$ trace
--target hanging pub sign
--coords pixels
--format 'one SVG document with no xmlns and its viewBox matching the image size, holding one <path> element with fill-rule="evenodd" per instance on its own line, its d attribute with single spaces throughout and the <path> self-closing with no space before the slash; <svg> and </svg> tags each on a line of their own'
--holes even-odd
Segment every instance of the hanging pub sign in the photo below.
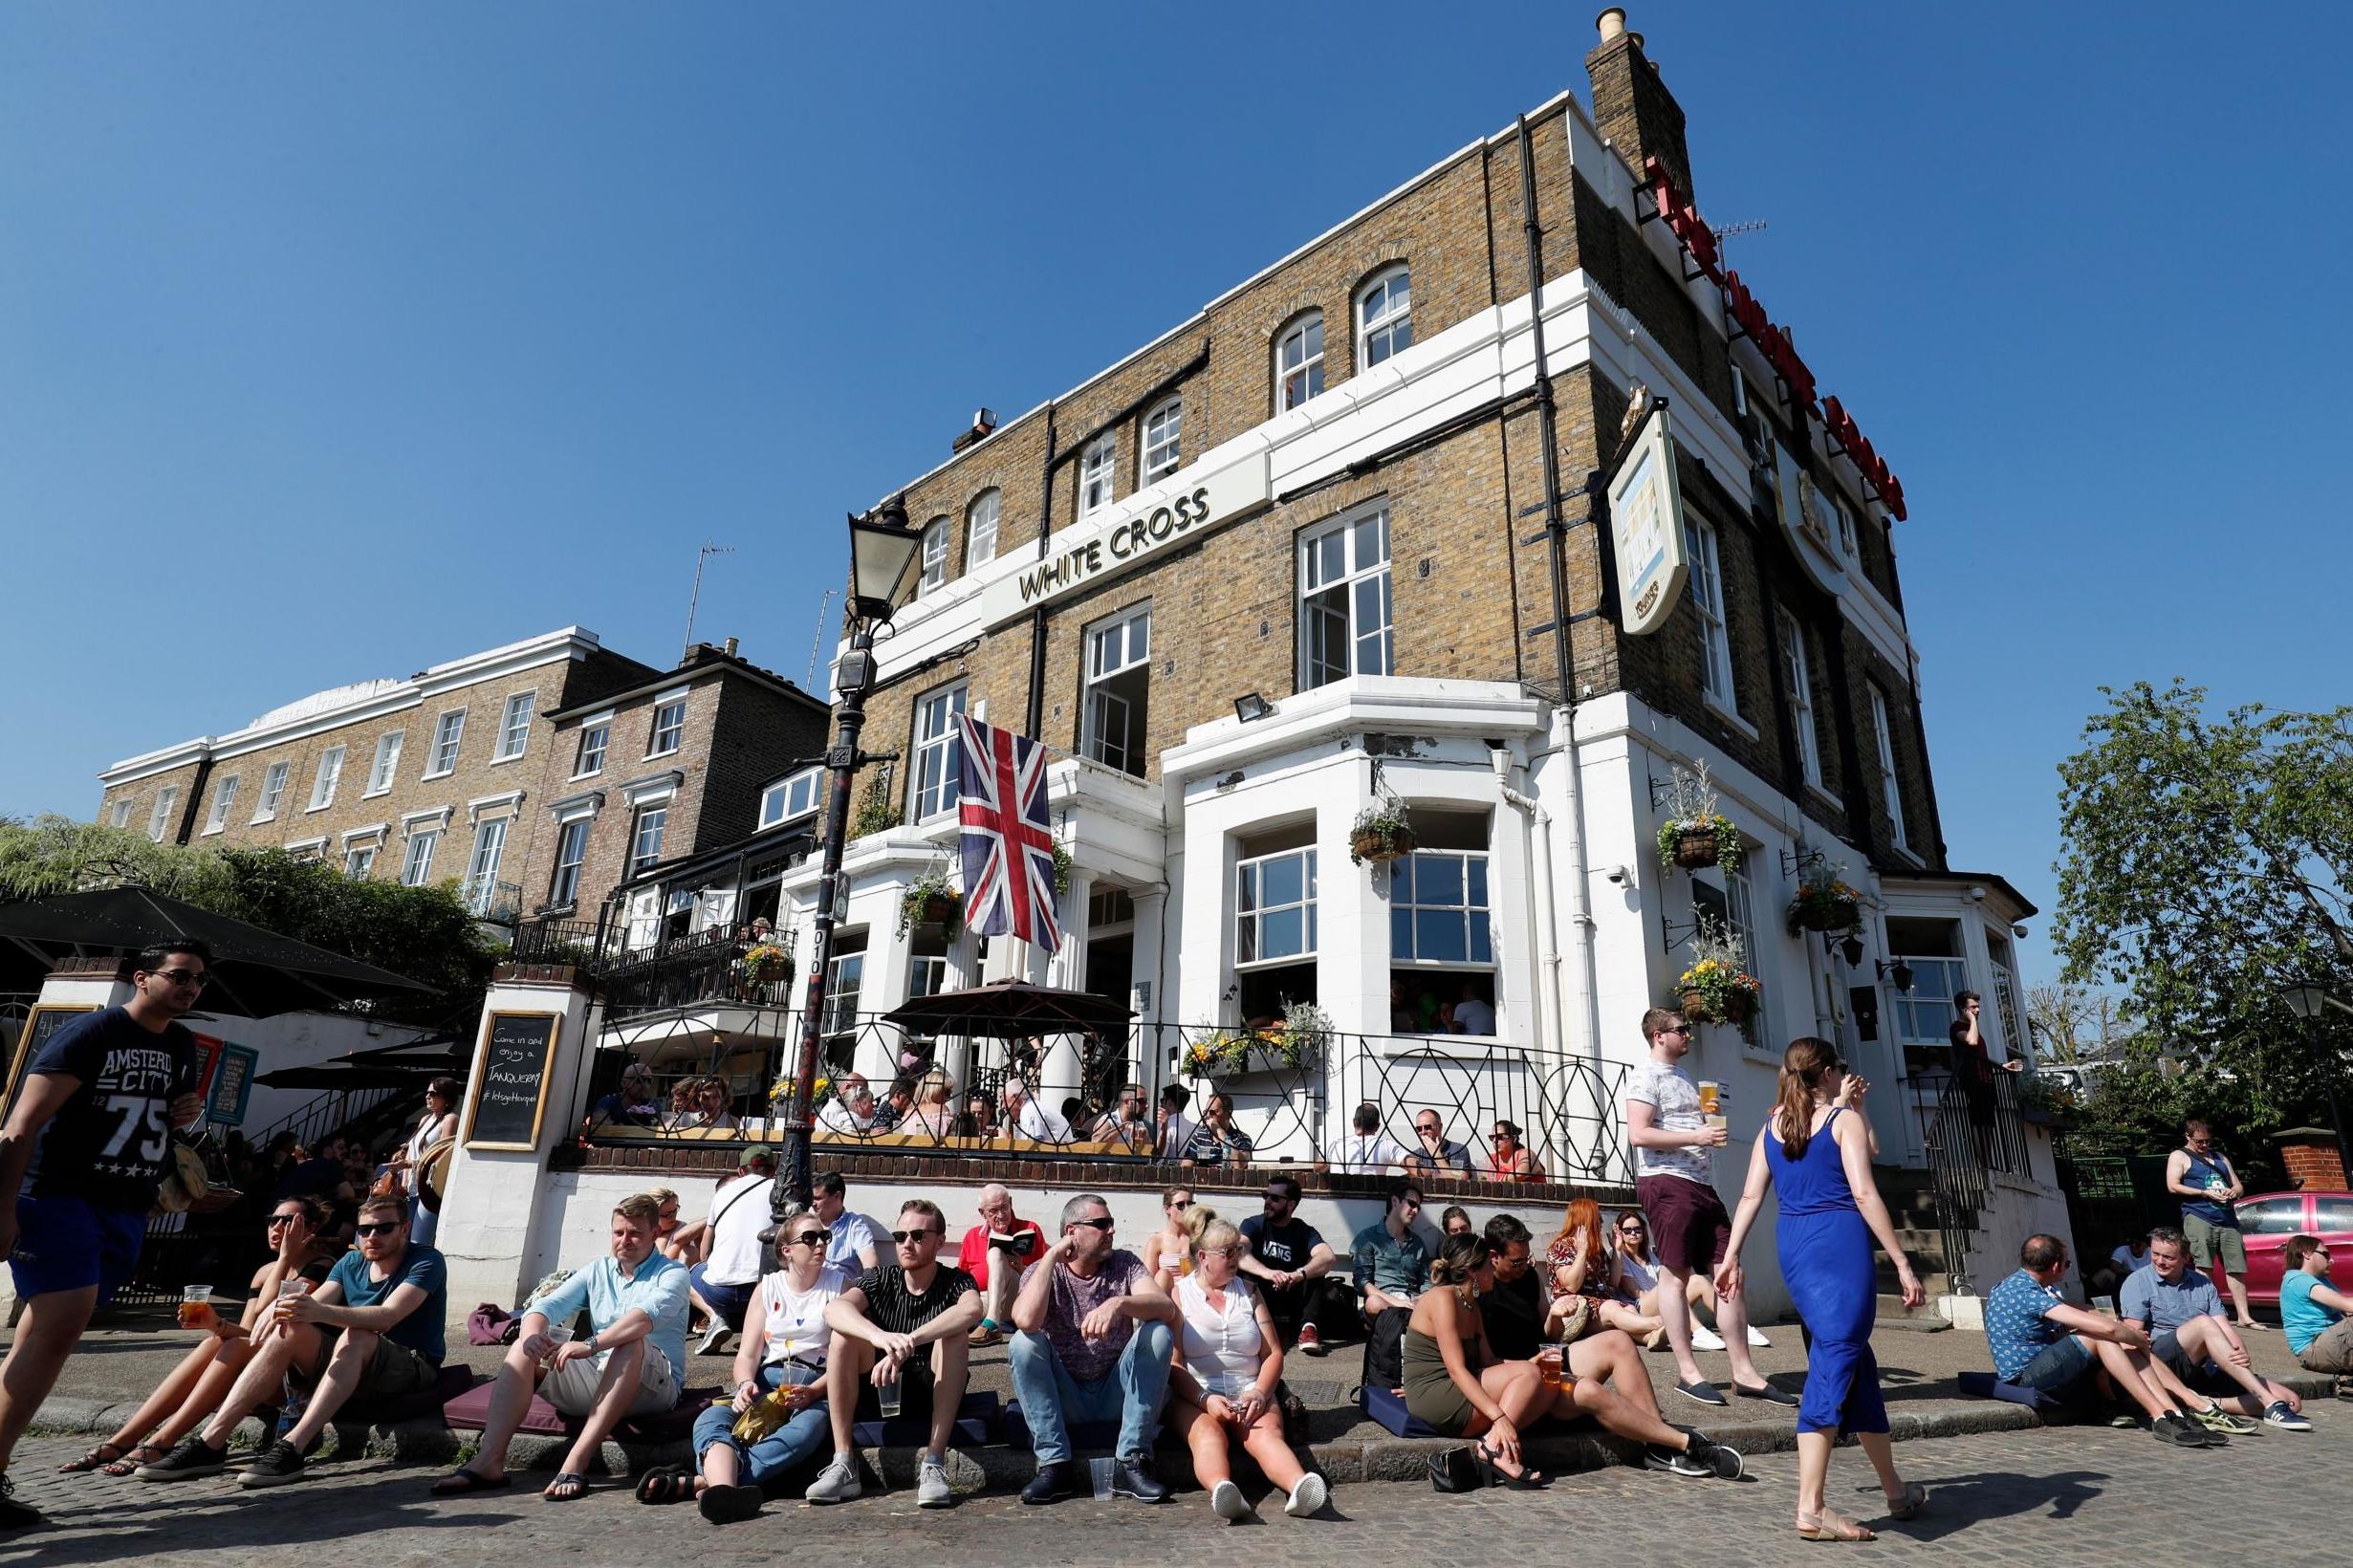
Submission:
<svg viewBox="0 0 2353 1568">
<path fill-rule="evenodd" d="M 1659 156 L 1652 155 L 1644 163 L 1657 214 L 1699 270 L 1722 290 L 1738 336 L 1747 336 L 1788 390 L 1793 405 L 1813 410 L 1818 389 L 1814 375 L 1795 348 L 1790 333 L 1771 320 L 1735 271 L 1724 268 L 1717 237 L 1675 185 L 1672 176 Z M 1822 403 L 1823 424 L 1830 440 L 1850 458 L 1863 481 L 1895 519 L 1906 519 L 1903 487 L 1834 396 Z"/>
<path fill-rule="evenodd" d="M 1649 413 L 1624 460 L 1610 482 L 1608 495 L 1624 630 L 1631 636 L 1655 631 L 1668 618 L 1681 595 L 1688 572 L 1675 448 L 1666 406 L 1658 405 Z"/>
</svg>

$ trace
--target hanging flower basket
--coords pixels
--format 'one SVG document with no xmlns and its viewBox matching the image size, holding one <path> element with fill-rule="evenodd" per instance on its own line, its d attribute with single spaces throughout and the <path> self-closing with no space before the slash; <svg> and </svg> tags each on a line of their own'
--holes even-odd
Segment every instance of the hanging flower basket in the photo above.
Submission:
<svg viewBox="0 0 2353 1568">
<path fill-rule="evenodd" d="M 1726 817 L 1716 815 L 1698 818 L 1667 820 L 1659 827 L 1656 842 L 1663 864 L 1687 871 L 1715 865 L 1732 876 L 1745 860 L 1745 848 L 1735 826 Z"/>
<path fill-rule="evenodd" d="M 1860 897 L 1856 890 L 1841 882 L 1801 884 L 1788 910 L 1786 923 L 1790 932 L 1806 931 L 1817 932 L 1858 931 L 1862 924 L 1862 908 Z"/>
<path fill-rule="evenodd" d="M 1403 802 L 1390 798 L 1377 800 L 1361 811 L 1352 825 L 1350 839 L 1352 860 L 1359 864 L 1393 861 L 1411 855 L 1418 844 Z"/>
<path fill-rule="evenodd" d="M 962 895 L 942 871 L 933 871 L 911 883 L 902 897 L 899 930 L 903 935 L 915 926 L 944 926 L 952 938 L 960 921 L 963 904 Z"/>
<path fill-rule="evenodd" d="M 1695 960 L 1679 977 L 1680 1008 L 1689 1021 L 1732 1024 L 1748 1035 L 1759 1013 L 1761 983 L 1745 969 L 1745 956 L 1737 935 L 1704 922 L 1694 943 Z"/>
</svg>

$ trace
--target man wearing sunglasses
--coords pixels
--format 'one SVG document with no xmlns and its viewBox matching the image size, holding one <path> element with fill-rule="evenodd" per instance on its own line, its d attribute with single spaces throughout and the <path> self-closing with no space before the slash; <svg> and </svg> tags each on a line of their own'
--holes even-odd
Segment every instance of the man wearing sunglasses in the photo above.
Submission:
<svg viewBox="0 0 2353 1568">
<path fill-rule="evenodd" d="M 1725 1408 L 1730 1403 L 1702 1373 L 1694 1357 L 1688 1296 L 1695 1276 L 1710 1278 L 1728 1252 L 1732 1218 L 1712 1182 L 1711 1151 L 1730 1140 L 1724 1125 L 1710 1126 L 1701 1110 L 1697 1085 L 1679 1064 L 1691 1048 L 1692 1030 L 1681 1012 L 1651 1008 L 1641 1019 L 1649 1056 L 1630 1074 L 1623 1111 L 1636 1156 L 1638 1199 L 1651 1225 L 1662 1279 L 1656 1305 L 1678 1368 L 1677 1393 L 1701 1405 Z M 1745 1301 L 1737 1289 L 1719 1299 L 1715 1316 L 1728 1356 L 1735 1393 L 1762 1402 L 1795 1407 L 1799 1400 L 1768 1383 L 1749 1354 Z"/>
<path fill-rule="evenodd" d="M 255 1335 L 252 1356 L 210 1421 L 160 1462 L 137 1471 L 142 1481 L 169 1481 L 220 1472 L 226 1466 L 229 1440 L 242 1419 L 275 1402 L 283 1384 L 310 1397 L 294 1425 L 246 1467 L 238 1485 L 250 1489 L 290 1484 L 307 1473 L 303 1453 L 354 1395 L 382 1398 L 433 1387 L 446 1353 L 447 1273 L 442 1255 L 432 1248 L 408 1244 L 408 1204 L 403 1197 L 379 1196 L 359 1205 L 357 1250 L 344 1254 L 315 1292 L 281 1297 Z"/>
<path fill-rule="evenodd" d="M 1011 1361 L 1013 1384 L 1032 1435 L 1038 1471 L 1021 1494 L 1024 1504 L 1049 1504 L 1088 1490 L 1085 1472 L 1076 1462 L 1067 1423 L 1120 1421 L 1111 1485 L 1112 1493 L 1153 1503 L 1166 1500 L 1170 1490 L 1152 1473 L 1150 1442 L 1168 1382 L 1177 1309 L 1134 1253 L 1115 1247 L 1109 1205 L 1099 1195 L 1082 1194 L 1068 1200 L 1061 1213 L 1061 1235 L 1025 1274 L 1013 1306 Z"/>
<path fill-rule="evenodd" d="M 1272 1175 L 1262 1195 L 1262 1214 L 1242 1220 L 1239 1230 L 1243 1244 L 1236 1269 L 1262 1281 L 1264 1299 L 1284 1349 L 1296 1348 L 1314 1356 L 1323 1355 L 1321 1311 L 1325 1280 L 1338 1266 L 1338 1255 L 1315 1228 L 1296 1216 L 1302 1189 L 1295 1176 Z"/>
<path fill-rule="evenodd" d="M 965 1270 L 938 1262 L 946 1228 L 941 1209 L 924 1198 L 904 1204 L 890 1235 L 895 1258 L 868 1271 L 826 1307 L 825 1319 L 834 1336 L 827 1361 L 825 1385 L 835 1457 L 805 1492 L 807 1502 L 825 1504 L 856 1499 L 863 1491 L 852 1434 L 856 1418 L 879 1414 L 878 1397 L 861 1384 L 901 1384 L 900 1408 L 909 1417 L 929 1408 L 928 1441 L 918 1470 L 917 1506 L 941 1509 L 954 1502 L 945 1465 L 946 1451 L 969 1383 L 969 1335 L 982 1318 L 979 1287 Z"/>
<path fill-rule="evenodd" d="M 128 1279 L 138 1260 L 148 1215 L 171 1159 L 170 1130 L 198 1121 L 200 1056 L 193 1035 L 179 1020 L 196 1007 L 207 978 L 209 952 L 199 941 L 180 940 L 150 946 L 133 961 L 130 1001 L 73 1019 L 55 1032 L 30 1062 L 0 1139 L 0 1256 L 8 1256 L 22 1311 L 0 1380 L 0 1531 L 42 1523 L 40 1513 L 11 1499 L 6 1470 L 14 1446 L 54 1383 L 94 1311 Z"/>
</svg>

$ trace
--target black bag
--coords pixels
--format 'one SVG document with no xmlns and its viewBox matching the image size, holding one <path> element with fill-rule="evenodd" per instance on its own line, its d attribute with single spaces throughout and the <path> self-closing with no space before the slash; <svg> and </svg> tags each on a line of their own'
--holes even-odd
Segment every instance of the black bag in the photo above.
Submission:
<svg viewBox="0 0 2353 1568">
<path fill-rule="evenodd" d="M 1403 1385 L 1402 1339 L 1410 1318 L 1409 1308 L 1393 1307 L 1383 1310 L 1371 1321 L 1365 1342 L 1362 1382 L 1367 1388 L 1396 1389 Z"/>
<path fill-rule="evenodd" d="M 1468 1447 L 1457 1446 L 1431 1455 L 1426 1463 L 1434 1491 L 1447 1493 L 1459 1493 L 1483 1490 L 1484 1475 Z"/>
</svg>

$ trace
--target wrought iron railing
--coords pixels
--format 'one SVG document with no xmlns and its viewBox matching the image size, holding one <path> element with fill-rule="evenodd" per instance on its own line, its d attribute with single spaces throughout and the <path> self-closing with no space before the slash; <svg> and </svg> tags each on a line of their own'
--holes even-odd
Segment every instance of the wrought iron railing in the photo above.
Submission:
<svg viewBox="0 0 2353 1568">
<path fill-rule="evenodd" d="M 2031 1175 L 2030 1151 L 2022 1117 L 2018 1075 L 1994 1070 L 1989 1083 L 1941 1068 L 1913 1073 L 1908 1081 L 1938 1210 L 1948 1272 L 1957 1291 L 1971 1291 L 1970 1261 L 1980 1216 L 1988 1206 L 1994 1172 L 2024 1178 Z"/>
<path fill-rule="evenodd" d="M 1138 1022 L 1124 1038 L 1078 1034 L 1015 1039 L 912 1034 L 874 1013 L 830 1018 L 823 1050 L 825 1083 L 816 1114 L 820 1141 L 884 1150 L 984 1153 L 1074 1145 L 1088 1158 L 1146 1160 L 1167 1152 L 1150 1104 L 1141 1122 L 1119 1122 L 1116 1110 L 1122 1085 L 1152 1080 L 1144 1054 L 1159 1052 L 1191 1095 L 1185 1116 L 1198 1122 L 1210 1094 L 1225 1095 L 1253 1164 L 1313 1166 L 1348 1131 L 1358 1104 L 1378 1106 L 1383 1131 L 1434 1175 L 1453 1174 L 1452 1162 L 1418 1155 L 1417 1115 L 1437 1113 L 1444 1142 L 1465 1149 L 1469 1175 L 1495 1179 L 1490 1134 L 1500 1121 L 1518 1125 L 1536 1169 L 1519 1185 L 1630 1185 L 1633 1174 L 1620 1109 L 1626 1069 L 1618 1063 L 1444 1036 L 1328 1034 L 1300 1050 L 1210 1027 Z M 598 1141 L 648 1142 L 765 1137 L 780 1133 L 789 1106 L 770 1100 L 798 1048 L 798 1009 L 774 1001 L 754 1006 L 732 1036 L 712 1035 L 694 1057 L 676 1056 L 677 1034 L 645 1035 L 634 1043 L 625 1020 L 617 1031 L 629 1052 L 606 1054 L 591 1101 L 617 1086 L 623 1059 L 644 1059 L 653 1071 L 657 1098 L 652 1109 L 590 1128 Z M 1017 1131 L 1002 1113 L 1005 1083 L 1021 1078 L 1046 1116 L 1030 1112 Z M 680 1086 L 719 1079 L 727 1104 L 719 1125 L 698 1113 L 695 1088 L 672 1102 Z M 839 1097 L 851 1071 L 864 1076 L 881 1121 L 871 1122 Z M 888 1107 L 894 1078 L 914 1090 L 914 1103 L 900 1117 Z"/>
<path fill-rule="evenodd" d="M 465 883 L 462 891 L 468 911 L 478 919 L 495 924 L 513 925 L 519 919 L 521 904 L 521 889 L 518 883 L 498 881 L 493 878 L 470 878 Z"/>
<path fill-rule="evenodd" d="M 594 921 L 537 919 L 517 924 L 510 951 L 513 962 L 520 964 L 565 964 L 600 973 L 612 957 L 606 949 L 610 940 Z"/>
<path fill-rule="evenodd" d="M 257 1150 L 267 1149 L 280 1135 L 292 1131 L 298 1145 L 306 1149 L 314 1148 L 323 1138 L 345 1131 L 351 1124 L 400 1094 L 407 1092 L 397 1086 L 373 1086 L 356 1089 L 333 1089 L 324 1092 L 251 1136 L 249 1143 Z"/>
</svg>

